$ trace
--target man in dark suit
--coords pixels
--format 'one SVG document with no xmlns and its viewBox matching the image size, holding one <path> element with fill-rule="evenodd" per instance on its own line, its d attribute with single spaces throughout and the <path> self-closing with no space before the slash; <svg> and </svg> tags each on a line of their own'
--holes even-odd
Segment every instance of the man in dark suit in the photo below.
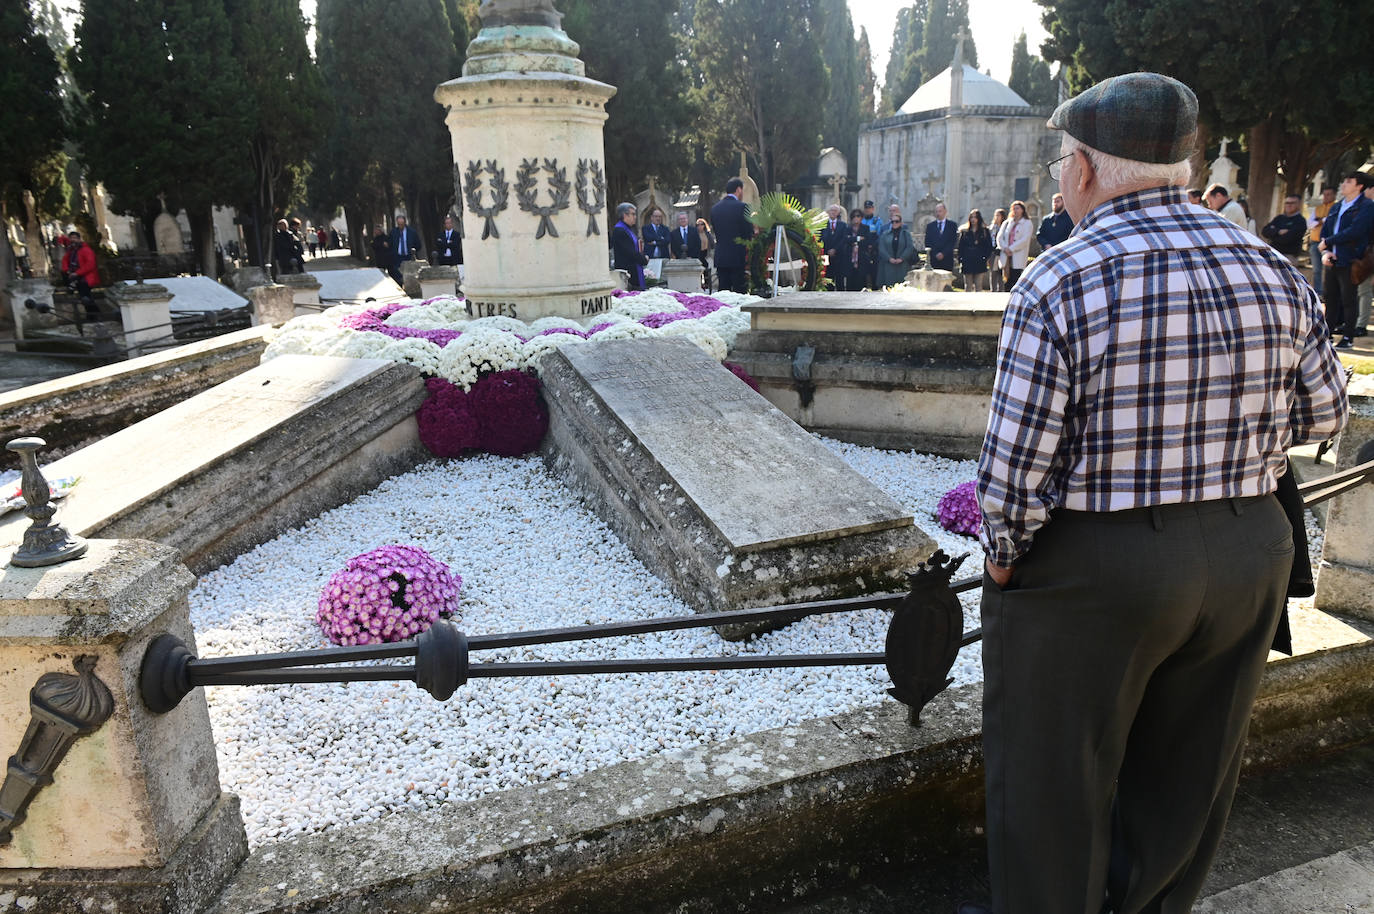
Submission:
<svg viewBox="0 0 1374 914">
<path fill-rule="evenodd" d="M 390 243 L 392 256 L 388 271 L 389 275 L 399 284 L 403 283 L 400 264 L 405 261 L 418 258 L 421 246 L 418 234 L 414 229 L 409 227 L 405 216 L 396 216 L 396 226 L 390 231 Z"/>
<path fill-rule="evenodd" d="M 679 212 L 677 218 L 677 226 L 673 228 L 669 239 L 672 259 L 684 259 L 695 256 L 690 249 L 696 229 L 689 224 L 690 220 L 688 214 L 684 212 Z M 699 240 L 696 245 L 699 247 Z"/>
<path fill-rule="evenodd" d="M 955 272 L 954 255 L 957 244 L 958 229 L 952 220 L 947 218 L 947 207 L 942 203 L 937 203 L 935 210 L 935 219 L 925 227 L 925 244 L 927 251 L 927 262 L 930 268 Z"/>
<path fill-rule="evenodd" d="M 1055 193 L 1052 199 L 1052 212 L 1043 219 L 1037 234 L 1037 239 L 1042 248 L 1046 250 L 1066 240 L 1074 229 L 1074 222 L 1065 209 L 1063 194 Z"/>
<path fill-rule="evenodd" d="M 670 251 L 671 232 L 664 224 L 664 215 L 662 210 L 655 206 L 651 208 L 648 222 L 642 226 L 641 235 L 645 254 L 651 259 L 667 259 L 671 256 Z"/>
<path fill-rule="evenodd" d="M 749 208 L 741 199 L 743 181 L 739 177 L 729 179 L 725 187 L 726 195 L 712 207 L 710 215 L 712 227 L 716 236 L 715 265 L 720 289 L 743 293 L 748 291 L 745 244 L 754 236 L 754 225 L 747 220 Z"/>
<path fill-rule="evenodd" d="M 842 291 L 847 290 L 852 269 L 851 259 L 853 238 L 851 230 L 844 217 L 843 208 L 833 204 L 827 209 L 829 220 L 820 232 L 821 247 L 828 259 L 825 276 L 833 282 L 835 290 Z"/>
<path fill-rule="evenodd" d="M 1364 196 L 1364 190 L 1374 184 L 1374 177 L 1357 170 L 1346 176 L 1338 188 L 1342 201 L 1332 208 L 1322 225 L 1320 247 L 1325 268 L 1324 294 L 1328 327 L 1332 334 L 1342 332 L 1342 340 L 1335 345 L 1339 349 L 1353 349 L 1358 313 L 1358 293 L 1351 274 L 1353 263 L 1362 258 L 1374 231 L 1374 203 Z"/>
<path fill-rule="evenodd" d="M 444 221 L 444 230 L 440 232 L 436 239 L 434 249 L 437 264 L 453 266 L 463 264 L 462 241 L 458 230 L 451 215 L 446 215 Z"/>
</svg>

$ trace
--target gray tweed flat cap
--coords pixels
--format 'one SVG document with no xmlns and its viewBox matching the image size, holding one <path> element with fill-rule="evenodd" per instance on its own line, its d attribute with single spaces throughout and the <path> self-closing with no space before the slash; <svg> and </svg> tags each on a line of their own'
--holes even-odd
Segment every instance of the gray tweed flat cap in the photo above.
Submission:
<svg viewBox="0 0 1374 914">
<path fill-rule="evenodd" d="M 1180 81 L 1157 73 L 1139 72 L 1116 76 L 1100 82 L 1057 107 L 1049 119 L 1049 126 L 1064 131 L 1086 145 L 1104 153 L 1139 162 L 1165 164 L 1183 161 L 1193 153 L 1197 127 L 1198 102 L 1194 92 Z"/>
</svg>

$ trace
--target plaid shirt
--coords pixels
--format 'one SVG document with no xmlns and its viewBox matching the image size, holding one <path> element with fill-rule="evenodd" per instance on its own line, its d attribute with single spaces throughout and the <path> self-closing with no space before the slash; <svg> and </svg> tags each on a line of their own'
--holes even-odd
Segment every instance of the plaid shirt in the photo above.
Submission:
<svg viewBox="0 0 1374 914">
<path fill-rule="evenodd" d="M 1347 406 L 1343 371 L 1328 338 L 1317 296 L 1297 271 L 1268 245 L 1218 215 L 1189 204 L 1179 188 L 1159 188 L 1124 195 L 1099 205 L 1079 224 L 1070 238 L 1038 258 L 1018 281 L 1003 317 L 993 401 L 978 467 L 983 546 L 994 563 L 1008 567 L 1030 548 L 1032 537 L 1057 507 L 1096 512 L 1272 493 L 1290 445 L 1327 438 L 1343 427 Z"/>
</svg>

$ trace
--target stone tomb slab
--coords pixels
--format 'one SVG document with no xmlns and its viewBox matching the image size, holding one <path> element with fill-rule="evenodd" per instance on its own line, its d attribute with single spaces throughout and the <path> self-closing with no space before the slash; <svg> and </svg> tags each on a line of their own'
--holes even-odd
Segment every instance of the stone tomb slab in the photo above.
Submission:
<svg viewBox="0 0 1374 914">
<path fill-rule="evenodd" d="M 543 456 L 552 469 L 574 485 L 643 562 L 695 610 L 705 612 L 903 589 L 905 575 L 933 550 L 933 541 L 914 525 L 912 515 L 690 342 L 683 340 L 622 340 L 571 347 L 551 353 L 543 361 L 543 377 L 552 418 Z"/>
<path fill-rule="evenodd" d="M 424 386 L 416 368 L 387 361 L 294 355 L 279 357 L 192 397 L 46 466 L 47 478 L 79 477 L 77 488 L 59 504 L 57 519 L 75 534 L 88 537 L 149 539 L 178 548 L 191 570 L 200 573 L 232 559 L 258 543 L 367 490 L 386 477 L 413 467 L 423 456 L 413 415 L 424 397 Z M 5 562 L 30 521 L 20 510 L 0 516 L 0 563 Z"/>
<path fill-rule="evenodd" d="M 375 268 L 353 268 L 338 270 L 321 270 L 313 274 L 320 285 L 319 296 L 322 302 L 335 303 L 340 301 L 362 303 L 369 297 L 379 302 L 387 302 L 405 299 L 405 293 L 388 275 Z"/>
</svg>

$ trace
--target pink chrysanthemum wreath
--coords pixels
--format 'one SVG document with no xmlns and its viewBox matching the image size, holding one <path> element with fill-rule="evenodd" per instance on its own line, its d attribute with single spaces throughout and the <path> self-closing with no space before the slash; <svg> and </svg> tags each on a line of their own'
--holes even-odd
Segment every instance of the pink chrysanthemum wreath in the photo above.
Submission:
<svg viewBox="0 0 1374 914">
<path fill-rule="evenodd" d="M 418 546 L 388 545 L 351 558 L 343 568 L 331 576 L 320 596 L 316 618 L 322 632 L 331 643 L 343 646 L 401 641 L 411 638 L 428 629 L 437 619 L 455 616 L 458 610 L 462 578 Z"/>
<path fill-rule="evenodd" d="M 968 536 L 976 536 L 980 531 L 982 519 L 976 493 L 976 482 L 970 481 L 956 486 L 941 497 L 936 510 L 936 520 L 942 528 L 951 532 Z"/>
</svg>

